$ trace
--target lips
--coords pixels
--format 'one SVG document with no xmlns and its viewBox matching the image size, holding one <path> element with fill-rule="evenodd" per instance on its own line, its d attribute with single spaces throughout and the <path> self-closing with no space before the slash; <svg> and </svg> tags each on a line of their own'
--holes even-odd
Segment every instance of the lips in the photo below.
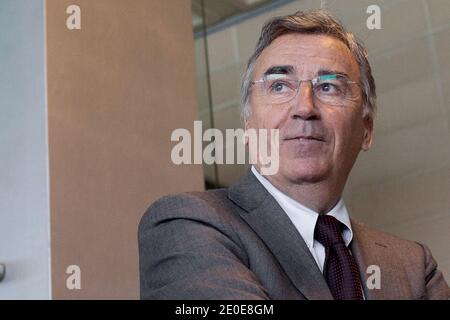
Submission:
<svg viewBox="0 0 450 320">
<path fill-rule="evenodd" d="M 297 136 L 289 138 L 284 139 L 287 140 L 291 140 L 308 141 L 318 141 L 323 142 L 326 140 L 323 137 L 319 136 L 305 136 L 301 135 L 303 136 Z"/>
</svg>

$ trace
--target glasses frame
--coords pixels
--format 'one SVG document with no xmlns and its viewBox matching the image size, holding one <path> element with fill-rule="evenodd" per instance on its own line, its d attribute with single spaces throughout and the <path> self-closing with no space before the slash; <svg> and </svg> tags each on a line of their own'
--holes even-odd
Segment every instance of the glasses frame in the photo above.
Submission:
<svg viewBox="0 0 450 320">
<path fill-rule="evenodd" d="M 286 104 L 290 102 L 296 98 L 300 90 L 299 89 L 302 82 L 310 82 L 313 94 L 313 96 L 323 103 L 334 105 L 343 105 L 342 103 L 338 104 L 333 104 L 327 101 L 324 102 L 321 98 L 317 97 L 314 90 L 314 86 L 321 81 L 329 79 L 331 77 L 339 77 L 344 78 L 345 82 L 351 84 L 355 84 L 361 88 L 362 86 L 359 81 L 355 81 L 348 79 L 345 75 L 337 74 L 328 74 L 324 75 L 317 76 L 311 79 L 293 79 L 297 84 L 295 94 L 289 100 L 275 104 L 279 105 Z M 264 83 L 268 80 L 267 75 L 262 78 L 251 82 L 251 86 L 256 85 L 254 84 Z"/>
</svg>

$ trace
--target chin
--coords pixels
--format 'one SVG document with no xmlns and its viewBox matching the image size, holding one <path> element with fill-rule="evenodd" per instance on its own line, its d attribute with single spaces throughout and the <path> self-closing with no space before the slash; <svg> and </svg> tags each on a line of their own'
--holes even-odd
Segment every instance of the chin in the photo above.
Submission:
<svg viewBox="0 0 450 320">
<path fill-rule="evenodd" d="M 296 161 L 285 166 L 280 168 L 280 170 L 285 177 L 291 181 L 298 184 L 307 183 L 313 183 L 321 181 L 325 179 L 329 175 L 330 169 L 319 161 Z"/>
</svg>

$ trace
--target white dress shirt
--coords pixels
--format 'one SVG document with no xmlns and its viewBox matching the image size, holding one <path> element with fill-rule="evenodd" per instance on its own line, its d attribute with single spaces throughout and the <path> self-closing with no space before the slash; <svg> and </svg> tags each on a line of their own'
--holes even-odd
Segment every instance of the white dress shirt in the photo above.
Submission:
<svg viewBox="0 0 450 320">
<path fill-rule="evenodd" d="M 288 216 L 304 240 L 322 273 L 325 259 L 325 248 L 321 243 L 314 239 L 314 231 L 316 223 L 319 214 L 310 209 L 283 193 L 274 186 L 252 166 L 251 170 L 256 177 L 275 199 Z M 352 240 L 353 234 L 349 217 L 345 204 L 341 198 L 337 204 L 326 214 L 334 217 L 343 224 L 345 225 L 342 235 L 346 246 L 348 246 Z"/>
</svg>

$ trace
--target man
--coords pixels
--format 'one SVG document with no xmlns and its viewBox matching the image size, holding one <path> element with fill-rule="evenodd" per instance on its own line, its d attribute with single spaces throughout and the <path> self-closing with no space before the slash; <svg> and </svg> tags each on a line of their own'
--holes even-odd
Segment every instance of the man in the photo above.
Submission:
<svg viewBox="0 0 450 320">
<path fill-rule="evenodd" d="M 334 18 L 322 10 L 275 18 L 265 25 L 255 51 L 249 61 L 243 85 L 243 112 L 246 129 L 279 129 L 279 171 L 272 176 L 262 176 L 259 162 L 238 182 L 230 188 L 165 197 L 153 204 L 141 220 L 139 231 L 141 297 L 147 299 L 449 299 L 450 290 L 428 249 L 421 244 L 401 239 L 370 228 L 350 218 L 341 197 L 348 176 L 360 150 L 369 150 L 372 140 L 376 96 L 374 83 L 365 48 Z"/>
</svg>

